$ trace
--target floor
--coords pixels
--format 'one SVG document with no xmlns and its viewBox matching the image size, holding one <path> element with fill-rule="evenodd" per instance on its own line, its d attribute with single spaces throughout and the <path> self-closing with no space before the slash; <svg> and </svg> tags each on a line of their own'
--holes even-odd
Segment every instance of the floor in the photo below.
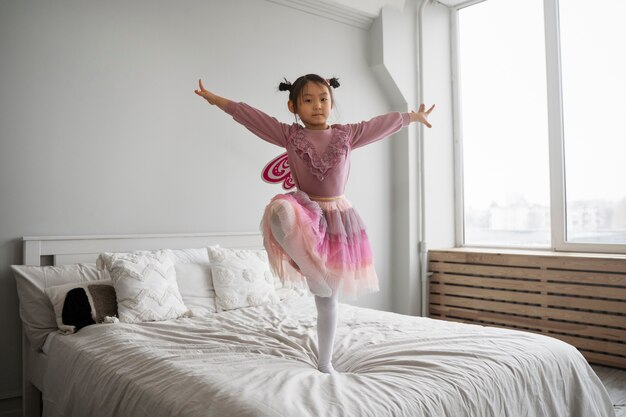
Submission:
<svg viewBox="0 0 626 417">
<path fill-rule="evenodd" d="M 626 370 L 621 370 L 619 369 L 592 365 L 592 367 L 607 389 L 614 405 L 616 417 L 626 417 Z"/>
</svg>

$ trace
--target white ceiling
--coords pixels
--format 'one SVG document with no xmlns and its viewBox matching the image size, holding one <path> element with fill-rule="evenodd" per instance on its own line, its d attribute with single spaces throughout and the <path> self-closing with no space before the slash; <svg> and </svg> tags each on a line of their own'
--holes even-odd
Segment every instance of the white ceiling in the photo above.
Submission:
<svg viewBox="0 0 626 417">
<path fill-rule="evenodd" d="M 400 10 L 404 8 L 406 0 L 318 0 L 318 1 L 335 4 L 359 11 L 365 14 L 370 15 L 375 17 L 379 15 L 382 8 L 388 6 Z M 454 7 L 466 3 L 476 3 L 484 0 L 432 0 L 449 7 Z"/>
<path fill-rule="evenodd" d="M 402 10 L 406 0 L 324 0 L 330 3 L 334 3 L 339 5 L 358 10 L 369 15 L 376 16 L 380 15 L 380 11 L 384 6 L 389 6 L 396 9 Z"/>
<path fill-rule="evenodd" d="M 380 14 L 382 8 L 389 7 L 398 10 L 403 10 L 405 5 L 406 1 L 417 1 L 415 0 L 317 0 L 313 1 L 309 0 L 267 0 L 267 1 L 296 9 L 363 29 L 369 29 L 372 23 Z M 450 7 L 477 3 L 485 0 L 429 0 Z"/>
<path fill-rule="evenodd" d="M 434 0 L 449 7 L 454 7 L 460 5 L 466 4 L 467 5 L 473 4 L 481 2 L 486 0 Z"/>
<path fill-rule="evenodd" d="M 313 1 L 309 0 L 267 0 L 267 1 L 303 11 L 309 13 L 367 30 L 375 19 L 379 16 L 382 8 L 388 6 L 400 10 L 404 8 L 405 0 L 317 0 Z"/>
</svg>

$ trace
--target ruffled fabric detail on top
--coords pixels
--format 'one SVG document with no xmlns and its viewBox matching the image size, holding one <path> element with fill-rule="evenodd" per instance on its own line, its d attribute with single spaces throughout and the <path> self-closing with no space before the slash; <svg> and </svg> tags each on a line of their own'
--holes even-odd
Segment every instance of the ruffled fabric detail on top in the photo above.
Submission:
<svg viewBox="0 0 626 417">
<path fill-rule="evenodd" d="M 330 142 L 321 156 L 317 152 L 314 146 L 306 137 L 305 130 L 301 128 L 296 130 L 290 138 L 288 143 L 293 147 L 295 152 L 305 163 L 311 173 L 317 177 L 319 181 L 323 181 L 328 171 L 336 166 L 340 163 L 342 156 L 346 155 L 349 148 L 349 141 L 348 132 L 340 127 L 333 126 L 333 136 Z"/>
</svg>

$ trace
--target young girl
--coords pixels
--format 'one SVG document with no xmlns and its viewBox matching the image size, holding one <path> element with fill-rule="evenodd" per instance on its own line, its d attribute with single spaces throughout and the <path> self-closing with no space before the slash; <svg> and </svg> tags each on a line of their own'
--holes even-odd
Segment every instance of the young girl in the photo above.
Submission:
<svg viewBox="0 0 626 417">
<path fill-rule="evenodd" d="M 424 104 L 420 105 L 418 112 L 386 114 L 361 123 L 329 126 L 327 122 L 334 105 L 333 90 L 340 86 L 337 79 L 325 79 L 313 73 L 299 77 L 293 84 L 286 81 L 279 84 L 279 91 L 289 91 L 288 108 L 302 123 L 285 124 L 244 103 L 237 103 L 216 95 L 204 88 L 201 80 L 195 93 L 226 112 L 260 138 L 287 149 L 290 170 L 298 191 L 275 196 L 267 206 L 261 224 L 266 248 L 272 268 L 283 280 L 300 281 L 304 278 L 315 298 L 318 315 L 317 324 L 319 359 L 317 368 L 324 373 L 335 373 L 331 362 L 336 325 L 339 292 L 350 294 L 378 291 L 378 281 L 369 242 L 362 219 L 343 195 L 349 172 L 351 150 L 387 137 L 413 122 L 420 122 L 430 128 L 428 117 L 435 105 L 426 110 Z"/>
</svg>

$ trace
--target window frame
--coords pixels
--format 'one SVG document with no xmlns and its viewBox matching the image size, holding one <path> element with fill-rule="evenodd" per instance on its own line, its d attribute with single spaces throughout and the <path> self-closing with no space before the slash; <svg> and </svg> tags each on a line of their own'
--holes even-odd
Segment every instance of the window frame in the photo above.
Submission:
<svg viewBox="0 0 626 417">
<path fill-rule="evenodd" d="M 550 199 L 550 217 L 551 221 L 550 246 L 532 248 L 512 245 L 482 245 L 465 243 L 463 160 L 463 135 L 460 85 L 461 81 L 459 57 L 459 10 L 487 0 L 471 0 L 459 4 L 450 8 L 452 105 L 453 123 L 454 158 L 455 231 L 455 242 L 457 247 L 485 247 L 544 251 L 618 253 L 626 253 L 626 244 L 588 243 L 568 242 L 566 238 L 567 228 L 565 185 L 563 118 L 559 13 L 559 0 L 543 0 L 545 44 L 549 151 Z"/>
</svg>

